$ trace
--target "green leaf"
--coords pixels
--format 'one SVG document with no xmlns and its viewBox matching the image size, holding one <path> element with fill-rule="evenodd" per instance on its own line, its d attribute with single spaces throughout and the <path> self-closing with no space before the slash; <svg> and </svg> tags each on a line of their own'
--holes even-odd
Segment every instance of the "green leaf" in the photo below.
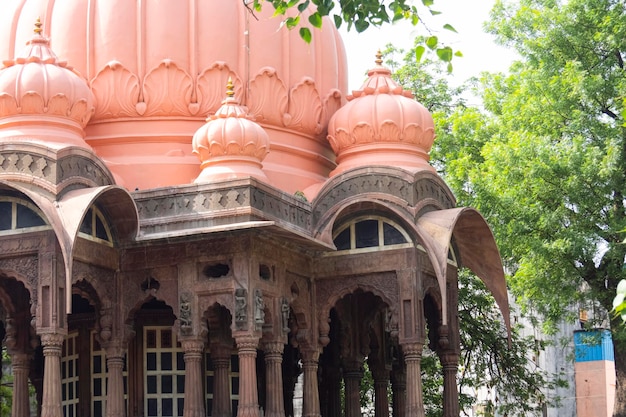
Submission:
<svg viewBox="0 0 626 417">
<path fill-rule="evenodd" d="M 302 13 L 309 6 L 310 0 L 306 0 L 306 1 L 302 3 L 297 6 L 298 11 Z"/>
<path fill-rule="evenodd" d="M 443 28 L 453 32 L 458 33 L 456 29 L 451 25 L 449 24 L 445 24 L 443 27 Z"/>
<path fill-rule="evenodd" d="M 354 24 L 356 29 L 358 33 L 360 33 L 364 31 L 369 27 L 369 23 L 365 20 L 363 19 L 359 19 L 354 22 Z"/>
<path fill-rule="evenodd" d="M 447 67 L 447 71 L 448 73 L 452 73 L 453 71 L 453 67 L 451 62 L 448 62 Z"/>
<path fill-rule="evenodd" d="M 434 0 L 422 0 L 422 4 L 427 7 L 429 7 L 433 5 L 434 4 Z"/>
<path fill-rule="evenodd" d="M 431 15 L 435 16 L 438 15 L 442 14 L 442 12 L 434 10 L 430 10 Z"/>
<path fill-rule="evenodd" d="M 436 48 L 437 44 L 438 44 L 438 40 L 437 36 L 430 36 L 430 37 L 426 39 L 426 44 L 431 50 Z"/>
<path fill-rule="evenodd" d="M 621 280 L 618 284 L 616 292 L 618 294 L 626 294 L 626 280 Z"/>
<path fill-rule="evenodd" d="M 452 49 L 449 47 L 443 47 L 445 48 L 440 48 L 436 50 L 437 55 L 441 60 L 445 62 L 449 62 L 451 61 L 453 56 Z"/>
<path fill-rule="evenodd" d="M 316 12 L 311 15 L 310 15 L 308 19 L 311 24 L 315 27 L 317 28 L 321 28 L 322 26 L 322 19 L 321 15 L 317 12 Z"/>
<path fill-rule="evenodd" d="M 420 62 L 423 55 L 426 49 L 423 45 L 420 45 L 415 48 L 415 56 L 416 62 Z"/>
<path fill-rule="evenodd" d="M 298 24 L 300 20 L 300 16 L 298 15 L 299 16 L 291 17 L 287 18 L 285 22 L 286 22 L 286 26 L 290 29 L 291 29 L 298 25 Z"/>
<path fill-rule="evenodd" d="M 461 51 L 456 51 L 454 54 L 454 56 L 461 57 L 463 57 L 463 55 Z"/>
<path fill-rule="evenodd" d="M 626 297 L 626 294 L 622 293 L 618 294 L 617 294 L 613 301 L 613 309 L 617 309 L 624 301 Z"/>
<path fill-rule="evenodd" d="M 343 22 L 343 19 L 338 15 L 333 15 L 333 17 L 336 28 L 340 28 Z"/>
<path fill-rule="evenodd" d="M 312 36 L 310 29 L 309 29 L 305 27 L 301 27 L 299 31 L 300 36 L 306 43 L 310 43 L 311 42 Z"/>
</svg>

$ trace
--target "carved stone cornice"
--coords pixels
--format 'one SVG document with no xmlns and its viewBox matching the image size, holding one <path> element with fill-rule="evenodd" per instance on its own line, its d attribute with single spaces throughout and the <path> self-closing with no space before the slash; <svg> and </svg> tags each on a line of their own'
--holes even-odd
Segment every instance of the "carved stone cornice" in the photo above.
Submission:
<svg viewBox="0 0 626 417">
<path fill-rule="evenodd" d="M 101 186 L 114 184 L 115 182 L 110 172 L 98 157 L 90 151 L 75 147 L 66 148 L 58 152 L 43 145 L 22 142 L 24 138 L 16 137 L 14 138 L 3 138 L 3 143 L 0 147 L 0 177 L 19 182 L 35 183 L 42 188 L 54 194 L 59 194 L 64 190 L 69 189 Z"/>
<path fill-rule="evenodd" d="M 310 222 L 310 205 L 290 195 L 266 187 L 250 178 L 223 183 L 219 186 L 208 184 L 178 187 L 178 193 L 151 191 L 134 193 L 140 220 L 140 229 L 145 237 L 163 232 L 198 229 L 200 223 L 203 230 L 223 225 L 226 220 L 241 222 L 246 221 L 272 221 L 303 234 L 309 234 Z"/>
</svg>

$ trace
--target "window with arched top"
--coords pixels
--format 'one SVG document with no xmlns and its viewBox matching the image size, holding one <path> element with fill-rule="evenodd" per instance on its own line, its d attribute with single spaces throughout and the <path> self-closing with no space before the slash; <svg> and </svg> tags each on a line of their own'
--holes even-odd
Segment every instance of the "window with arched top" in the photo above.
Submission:
<svg viewBox="0 0 626 417">
<path fill-rule="evenodd" d="M 412 242 L 406 231 L 396 223 L 383 217 L 377 216 L 360 216 L 343 225 L 336 230 L 333 237 L 334 243 L 338 251 L 366 251 L 404 247 L 408 247 L 412 246 Z"/>
<path fill-rule="evenodd" d="M 108 223 L 104 215 L 96 206 L 92 206 L 87 212 L 80 227 L 78 235 L 83 238 L 107 245 L 113 247 L 113 241 L 111 231 Z"/>
<path fill-rule="evenodd" d="M 42 212 L 32 203 L 16 197 L 0 197 L 0 234 L 6 234 L 30 232 L 50 229 L 50 225 L 46 221 Z"/>
</svg>

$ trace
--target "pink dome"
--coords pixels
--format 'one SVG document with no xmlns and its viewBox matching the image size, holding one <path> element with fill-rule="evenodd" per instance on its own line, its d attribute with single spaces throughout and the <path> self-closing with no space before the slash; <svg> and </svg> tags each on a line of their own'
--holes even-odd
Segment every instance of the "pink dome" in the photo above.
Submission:
<svg viewBox="0 0 626 417">
<path fill-rule="evenodd" d="M 139 2 L 135 0 L 79 1 L 25 0 L 0 2 L 0 57 L 13 58 L 16 48 L 28 39 L 32 23 L 40 15 L 57 54 L 72 63 L 88 80 L 95 97 L 96 110 L 86 129 L 86 139 L 100 157 L 132 188 L 148 188 L 192 182 L 201 170 L 197 159 L 192 153 L 191 141 L 193 134 L 220 106 L 223 96 L 223 87 L 230 76 L 234 81 L 236 97 L 246 106 L 268 133 L 273 149 L 264 162 L 264 169 L 271 183 L 286 191 L 292 192 L 324 179 L 334 167 L 334 156 L 325 138 L 328 119 L 343 103 L 342 91 L 347 89 L 347 67 L 343 43 L 331 20 L 325 20 L 321 30 L 313 30 L 312 44 L 306 44 L 299 36 L 298 31 L 282 27 L 281 17 L 272 18 L 273 9 L 267 2 L 262 11 L 253 16 L 242 1 L 206 0 L 168 0 Z M 300 20 L 306 24 L 308 14 L 306 10 Z"/>
<path fill-rule="evenodd" d="M 64 61 L 60 61 L 50 48 L 49 40 L 42 36 L 41 23 L 37 22 L 34 36 L 27 43 L 26 48 L 13 59 L 3 61 L 4 67 L 0 68 L 0 128 L 2 137 L 17 137 L 16 130 L 29 139 L 43 140 L 60 145 L 77 145 L 88 147 L 83 139 L 84 134 L 83 130 L 95 110 L 93 96 L 85 80 Z"/>
<path fill-rule="evenodd" d="M 379 54 L 375 66 L 368 73 L 368 78 L 359 90 L 354 91 L 353 96 L 348 97 L 349 103 L 336 112 L 329 122 L 328 131 L 328 139 L 337 157 L 338 166 L 330 175 L 335 175 L 352 168 L 375 165 L 391 165 L 405 168 L 410 170 L 433 169 L 428 163 L 430 150 L 434 141 L 434 122 L 428 110 L 421 104 L 414 100 L 411 92 L 403 89 L 391 77 L 391 71 L 381 66 L 382 61 Z"/>
<path fill-rule="evenodd" d="M 201 161 L 202 173 L 195 181 L 196 183 L 223 179 L 231 179 L 252 176 L 267 183 L 268 179 L 261 169 L 261 162 L 266 156 L 269 151 L 269 138 L 264 129 L 252 120 L 247 108 L 240 105 L 234 94 L 232 81 L 228 80 L 227 97 L 214 115 L 209 116 L 206 123 L 194 134 L 192 143 L 194 152 Z"/>
</svg>

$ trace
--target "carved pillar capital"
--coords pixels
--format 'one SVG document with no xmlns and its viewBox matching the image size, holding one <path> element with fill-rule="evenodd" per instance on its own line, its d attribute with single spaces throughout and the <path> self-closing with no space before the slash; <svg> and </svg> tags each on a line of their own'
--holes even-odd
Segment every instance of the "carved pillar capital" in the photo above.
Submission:
<svg viewBox="0 0 626 417">
<path fill-rule="evenodd" d="M 282 354 L 284 350 L 284 344 L 281 342 L 277 341 L 274 341 L 270 342 L 265 342 L 262 344 L 262 348 L 264 351 L 266 355 L 282 355 Z"/>
<path fill-rule="evenodd" d="M 254 334 L 246 333 L 242 333 L 233 335 L 238 349 L 241 354 L 242 351 L 253 350 L 256 352 L 257 346 L 258 348 L 260 338 Z"/>
<path fill-rule="evenodd" d="M 59 357 L 60 355 L 62 346 L 65 340 L 66 335 L 59 333 L 45 333 L 41 335 L 40 334 L 42 346 L 44 351 L 44 355 L 47 356 L 46 352 L 58 351 Z"/>
</svg>

